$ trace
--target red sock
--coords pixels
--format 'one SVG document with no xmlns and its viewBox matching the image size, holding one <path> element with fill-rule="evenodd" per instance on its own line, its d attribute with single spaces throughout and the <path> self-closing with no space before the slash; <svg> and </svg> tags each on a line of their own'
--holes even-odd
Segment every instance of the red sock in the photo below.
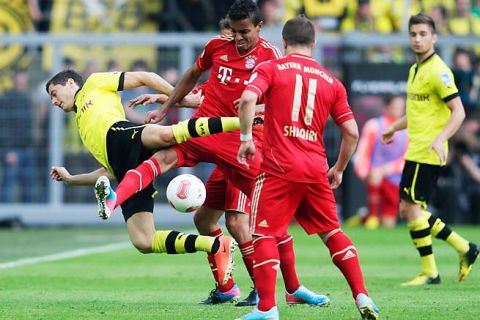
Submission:
<svg viewBox="0 0 480 320">
<path fill-rule="evenodd" d="M 369 216 L 378 216 L 380 204 L 380 198 L 381 200 L 380 193 L 380 185 L 368 185 L 367 188 L 367 199 L 369 212 L 368 213 Z"/>
<path fill-rule="evenodd" d="M 258 309 L 261 311 L 267 311 L 276 305 L 276 299 L 275 294 L 276 286 L 277 270 L 280 262 L 279 257 L 279 253 L 277 248 L 276 239 L 272 237 L 261 237 L 253 241 L 254 247 L 254 256 L 255 260 L 254 265 L 254 271 L 255 285 L 259 296 Z"/>
<path fill-rule="evenodd" d="M 368 295 L 367 289 L 366 290 L 358 256 L 357 251 L 352 242 L 341 230 L 337 229 L 332 232 L 338 231 L 332 234 L 326 241 L 326 245 L 329 249 L 333 262 L 340 270 L 343 274 L 351 289 L 354 300 L 360 292 Z"/>
<path fill-rule="evenodd" d="M 253 255 L 254 249 L 252 240 L 246 242 L 245 243 L 239 244 L 240 251 L 245 265 L 248 273 L 253 283 L 254 283 L 253 267 L 254 261 Z"/>
<path fill-rule="evenodd" d="M 279 253 L 280 259 L 280 266 L 285 285 L 287 292 L 292 293 L 297 290 L 300 284 L 295 268 L 295 253 L 293 243 L 293 239 L 291 235 L 287 233 L 287 234 L 277 239 L 277 245 Z"/>
<path fill-rule="evenodd" d="M 157 160 L 153 156 L 138 166 L 134 169 L 132 169 L 127 172 L 115 191 L 117 196 L 116 207 L 120 206 L 126 200 L 136 193 L 137 193 L 147 187 L 157 176 L 161 174 L 160 166 Z"/>
<path fill-rule="evenodd" d="M 214 278 L 217 284 L 217 287 L 220 291 L 225 292 L 231 289 L 235 283 L 232 277 L 229 278 L 227 282 L 223 286 L 221 283 L 218 278 L 217 267 L 215 263 L 214 255 L 208 252 L 207 257 L 208 261 Z M 218 237 L 223 236 L 223 232 L 221 228 L 219 228 L 213 232 L 209 234 L 209 236 L 216 237 Z"/>
</svg>

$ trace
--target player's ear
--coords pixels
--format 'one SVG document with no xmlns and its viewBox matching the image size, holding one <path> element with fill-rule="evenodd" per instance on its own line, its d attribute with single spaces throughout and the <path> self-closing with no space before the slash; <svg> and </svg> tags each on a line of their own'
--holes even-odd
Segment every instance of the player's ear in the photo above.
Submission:
<svg viewBox="0 0 480 320">
<path fill-rule="evenodd" d="M 433 33 L 432 36 L 432 42 L 434 45 L 437 41 L 437 37 L 438 38 L 436 33 Z"/>
<path fill-rule="evenodd" d="M 259 31 L 263 28 L 264 24 L 264 21 L 263 20 L 261 21 L 256 25 L 257 31 Z"/>
</svg>

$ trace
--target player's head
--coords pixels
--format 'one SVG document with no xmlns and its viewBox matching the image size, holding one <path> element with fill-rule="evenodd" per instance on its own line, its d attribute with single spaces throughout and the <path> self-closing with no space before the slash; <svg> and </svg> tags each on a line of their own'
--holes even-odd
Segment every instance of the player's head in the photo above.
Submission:
<svg viewBox="0 0 480 320">
<path fill-rule="evenodd" d="M 315 33 L 313 23 L 302 14 L 287 21 L 284 26 L 282 31 L 282 35 L 284 42 L 285 49 L 287 46 L 294 47 L 304 47 L 313 48 L 315 41 Z"/>
<path fill-rule="evenodd" d="M 410 46 L 413 52 L 418 55 L 422 55 L 431 53 L 434 49 L 434 45 L 437 39 L 435 24 L 433 20 L 430 16 L 421 13 L 410 17 L 408 25 L 409 29 L 409 38 Z"/>
<path fill-rule="evenodd" d="M 385 96 L 384 100 L 385 106 L 385 114 L 390 117 L 394 119 L 398 119 L 402 117 L 404 115 L 405 111 L 405 100 L 404 96 L 397 94 L 393 94 L 395 95 L 389 95 Z"/>
<path fill-rule="evenodd" d="M 225 16 L 225 18 L 222 18 L 219 22 L 219 26 L 220 34 L 223 35 L 232 35 L 231 28 L 228 20 Z"/>
<path fill-rule="evenodd" d="M 73 111 L 75 107 L 74 100 L 76 92 L 83 86 L 84 81 L 82 76 L 73 70 L 66 70 L 58 73 L 49 80 L 46 85 L 46 90 L 50 97 L 53 104 L 61 108 L 63 111 L 68 112 Z"/>
<path fill-rule="evenodd" d="M 262 17 L 258 7 L 252 0 L 236 0 L 234 4 L 230 8 L 227 15 L 232 33 L 238 50 L 240 54 L 244 54 L 254 48 L 258 41 L 260 31 L 263 25 Z"/>
</svg>

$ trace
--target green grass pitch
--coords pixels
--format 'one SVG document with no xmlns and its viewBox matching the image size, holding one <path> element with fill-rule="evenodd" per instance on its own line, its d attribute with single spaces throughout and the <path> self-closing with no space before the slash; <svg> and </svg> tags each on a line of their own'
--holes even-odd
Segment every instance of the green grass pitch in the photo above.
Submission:
<svg viewBox="0 0 480 320">
<path fill-rule="evenodd" d="M 198 304 L 214 286 L 204 253 L 173 256 L 154 254 L 144 256 L 132 248 L 5 269 L 0 268 L 0 319 L 234 319 L 248 312 L 251 308 L 236 308 L 231 304 L 204 306 Z M 367 231 L 363 229 L 344 229 L 357 246 L 370 295 L 380 307 L 380 319 L 480 319 L 480 261 L 475 265 L 471 275 L 464 283 L 457 283 L 458 256 L 447 244 L 434 239 L 434 249 L 443 283 L 438 286 L 406 288 L 398 286 L 419 272 L 419 259 L 404 225 L 392 230 Z M 359 319 L 350 291 L 340 272 L 331 262 L 326 248 L 316 236 L 307 236 L 297 227 L 292 227 L 297 255 L 297 268 L 302 283 L 310 289 L 329 295 L 332 301 L 331 305 L 325 308 L 302 306 L 287 307 L 285 302 L 283 283 L 280 275 L 277 285 L 277 296 L 281 319 Z M 68 228 L 64 229 L 35 229 L 16 231 L 0 230 L 0 265 L 16 260 L 128 241 L 126 228 Z M 244 297 L 250 290 L 251 284 L 238 251 L 236 257 L 237 266 L 235 276 Z M 480 227 L 456 227 L 457 231 L 469 239 L 480 241 Z"/>
</svg>

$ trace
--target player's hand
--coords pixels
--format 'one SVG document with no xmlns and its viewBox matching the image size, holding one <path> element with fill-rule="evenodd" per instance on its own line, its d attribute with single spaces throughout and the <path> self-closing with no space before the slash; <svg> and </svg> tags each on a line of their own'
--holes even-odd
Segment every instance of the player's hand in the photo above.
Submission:
<svg viewBox="0 0 480 320">
<path fill-rule="evenodd" d="M 249 168 L 249 162 L 253 162 L 256 150 L 254 145 L 253 140 L 248 140 L 250 141 L 241 142 L 241 144 L 238 151 L 237 157 L 237 161 L 241 164 L 247 169 Z"/>
<path fill-rule="evenodd" d="M 382 133 L 381 140 L 382 143 L 385 144 L 389 144 L 393 142 L 393 137 L 394 133 L 393 128 L 390 128 L 388 129 Z"/>
<path fill-rule="evenodd" d="M 446 160 L 447 162 L 445 151 L 444 153 L 443 143 L 440 139 L 436 138 L 429 147 L 428 151 L 430 152 L 435 151 L 437 154 L 440 160 L 441 166 L 447 165 L 446 164 Z"/>
<path fill-rule="evenodd" d="M 191 93 L 186 96 L 180 101 L 179 105 L 183 107 L 192 108 L 197 108 L 202 102 L 204 98 L 204 96 L 202 94 L 202 90 L 200 90 L 196 93 Z"/>
<path fill-rule="evenodd" d="M 152 111 L 147 112 L 144 122 L 148 124 L 149 123 L 158 123 L 164 119 L 168 111 L 164 106 L 163 108 Z"/>
<path fill-rule="evenodd" d="M 50 174 L 51 178 L 56 181 L 62 181 L 69 185 L 70 182 L 72 177 L 66 168 L 62 167 L 57 167 L 53 166 L 51 169 Z"/>
<path fill-rule="evenodd" d="M 143 94 L 137 97 L 128 101 L 127 107 L 132 108 L 134 108 L 140 105 L 148 105 L 156 103 L 161 103 L 161 104 L 165 103 L 168 99 L 168 96 L 164 94 Z"/>
<path fill-rule="evenodd" d="M 330 187 L 333 189 L 334 189 L 338 188 L 341 184 L 343 179 L 343 171 L 341 171 L 337 170 L 336 166 L 334 166 L 330 168 L 327 175 L 330 183 Z"/>
</svg>

